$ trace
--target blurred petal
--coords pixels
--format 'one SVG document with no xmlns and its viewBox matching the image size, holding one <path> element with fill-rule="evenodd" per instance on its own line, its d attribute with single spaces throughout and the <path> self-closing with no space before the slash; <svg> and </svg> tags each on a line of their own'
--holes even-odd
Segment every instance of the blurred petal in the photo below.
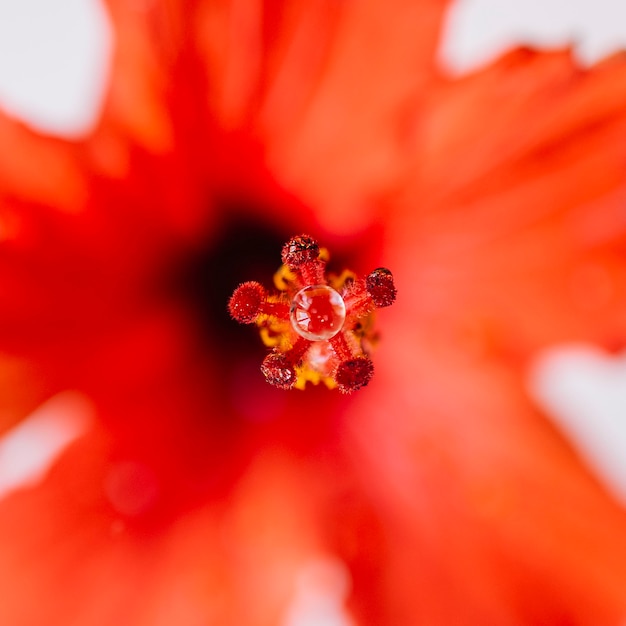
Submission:
<svg viewBox="0 0 626 626">
<path fill-rule="evenodd" d="M 374 218 L 373 200 L 393 185 L 406 155 L 404 151 L 403 126 L 409 106 L 419 99 L 434 73 L 434 54 L 440 22 L 447 3 L 441 0 L 399 1 L 393 3 L 363 2 L 342 4 L 329 28 L 319 28 L 329 10 L 320 2 L 304 5 L 290 29 L 291 37 L 261 113 L 262 133 L 267 142 L 269 162 L 279 181 L 299 194 L 305 202 L 316 207 L 316 217 L 324 228 L 339 233 L 361 232 Z M 327 50 L 326 54 L 319 53 L 320 37 Z"/>
<path fill-rule="evenodd" d="M 11 150 L 3 150 L 0 156 L 0 220 L 5 221 L 12 218 L 6 216 L 4 205 L 8 198 L 18 197 L 22 199 L 50 205 L 60 210 L 71 213 L 79 211 L 85 200 L 87 193 L 86 183 L 75 150 L 69 142 L 63 140 L 45 137 L 30 130 L 23 124 L 0 112 L 0 141 L 3 146 L 11 146 Z"/>
<path fill-rule="evenodd" d="M 168 74 L 176 54 L 176 44 L 170 32 L 170 14 L 166 3 L 154 3 L 142 0 L 135 2 L 123 2 L 119 0 L 106 0 L 115 33 L 115 48 L 112 62 L 110 86 L 103 114 L 103 123 L 121 131 L 131 142 L 140 145 L 153 152 L 161 153 L 171 147 L 172 129 L 164 97 L 168 86 Z"/>
<path fill-rule="evenodd" d="M 626 229 L 624 166 L 626 162 L 626 119 L 622 105 L 626 94 L 626 62 L 619 56 L 587 72 L 575 68 L 568 53 L 539 54 L 517 50 L 493 66 L 466 79 L 445 84 L 432 93 L 432 102 L 414 134 L 420 155 L 410 171 L 393 220 L 393 252 L 388 264 L 400 266 L 399 283 L 412 284 L 410 308 L 455 336 L 473 335 L 483 348 L 506 358 L 525 358 L 532 351 L 554 342 L 589 340 L 613 345 L 626 340 L 626 318 L 621 314 L 626 299 L 624 252 Z"/>
<path fill-rule="evenodd" d="M 370 395 L 360 397 L 353 407 L 349 444 L 363 485 L 384 515 L 383 527 L 395 529 L 388 539 L 391 558 L 382 584 L 388 595 L 385 604 L 394 607 L 406 621 L 415 620 L 430 624 L 471 623 L 518 624 L 536 623 L 617 624 L 626 614 L 622 583 L 626 578 L 626 514 L 603 490 L 555 431 L 529 403 L 517 378 L 499 364 L 460 358 L 458 351 L 433 344 L 426 330 L 418 331 L 398 314 L 392 318 L 384 349 L 385 357 Z M 413 337 L 413 350 L 408 354 L 407 337 Z"/>
<path fill-rule="evenodd" d="M 0 586 L 17 590 L 0 601 L 0 618 L 7 623 L 38 623 L 43 605 L 51 623 L 108 624 L 118 620 L 138 626 L 176 623 L 189 626 L 202 622 L 236 626 L 275 623 L 286 610 L 297 572 L 320 552 L 313 522 L 311 494 L 302 489 L 303 480 L 310 480 L 299 461 L 279 451 L 268 450 L 256 459 L 230 497 L 227 506 L 219 502 L 182 515 L 167 525 L 167 532 L 141 532 L 136 521 L 118 512 L 106 486 L 112 466 L 105 462 L 107 452 L 100 433 L 94 433 L 77 444 L 40 487 L 12 495 L 0 502 L 0 573 Z M 49 512 L 43 519 L 38 512 L 42 510 Z"/>
</svg>

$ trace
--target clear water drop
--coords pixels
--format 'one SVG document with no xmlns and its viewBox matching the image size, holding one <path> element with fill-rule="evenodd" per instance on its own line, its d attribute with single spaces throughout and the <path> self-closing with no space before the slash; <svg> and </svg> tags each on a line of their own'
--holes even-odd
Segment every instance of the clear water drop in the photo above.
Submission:
<svg viewBox="0 0 626 626">
<path fill-rule="evenodd" d="M 328 340 L 337 334 L 342 329 L 346 315 L 346 309 L 344 301 L 340 294 L 329 286 L 320 284 L 306 287 L 300 290 L 292 300 L 290 311 L 290 317 L 293 328 L 301 336 L 312 341 Z"/>
</svg>

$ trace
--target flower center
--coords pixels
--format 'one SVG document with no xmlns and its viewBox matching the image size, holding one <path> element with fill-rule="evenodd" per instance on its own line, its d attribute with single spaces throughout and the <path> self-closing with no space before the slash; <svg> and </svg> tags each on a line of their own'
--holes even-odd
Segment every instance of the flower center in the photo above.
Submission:
<svg viewBox="0 0 626 626">
<path fill-rule="evenodd" d="M 306 287 L 300 290 L 293 298 L 290 310 L 290 320 L 295 331 L 304 338 L 313 341 L 320 341 L 329 339 L 337 334 L 342 329 L 346 315 L 346 309 L 344 301 L 340 294 L 329 286 L 320 284 Z"/>
</svg>

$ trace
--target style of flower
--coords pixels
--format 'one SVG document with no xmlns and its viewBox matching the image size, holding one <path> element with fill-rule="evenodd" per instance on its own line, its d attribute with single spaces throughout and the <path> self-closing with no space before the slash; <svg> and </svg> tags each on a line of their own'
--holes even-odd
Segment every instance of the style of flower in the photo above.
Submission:
<svg viewBox="0 0 626 626">
<path fill-rule="evenodd" d="M 307 381 L 318 383 L 322 381 L 331 388 L 337 386 L 342 393 L 350 393 L 367 385 L 373 374 L 373 364 L 366 351 L 373 338 L 372 314 L 375 309 L 389 306 L 395 301 L 396 291 L 391 272 L 385 268 L 377 268 L 363 280 L 359 280 L 349 271 L 327 281 L 324 271 L 328 255 L 313 238 L 307 235 L 292 237 L 284 246 L 282 252 L 283 265 L 275 277 L 275 284 L 284 293 L 278 296 L 270 296 L 259 282 L 249 281 L 241 284 L 231 296 L 228 306 L 231 316 L 241 323 L 257 323 L 261 328 L 264 344 L 275 348 L 264 360 L 261 369 L 267 382 L 281 389 L 303 388 Z"/>
<path fill-rule="evenodd" d="M 577 67 L 568 50 L 541 53 L 519 48 L 471 75 L 451 80 L 436 66 L 435 51 L 447 2 L 440 0 L 355 1 L 107 0 L 117 42 L 101 119 L 90 135 L 76 142 L 43 136 L 3 114 L 0 118 L 0 273 L 1 425 L 6 431 L 35 409 L 61 421 L 78 410 L 85 430 L 40 480 L 0 499 L 0 623 L 9 625 L 146 626 L 295 626 L 324 618 L 358 626 L 528 625 L 618 626 L 626 617 L 626 515 L 528 396 L 525 375 L 538 352 L 556 343 L 582 341 L 616 349 L 626 340 L 626 223 L 624 216 L 626 149 L 626 61 L 619 54 L 586 71 Z M 384 315 L 374 377 L 366 388 L 348 396 L 310 385 L 303 393 L 287 393 L 266 384 L 257 368 L 262 355 L 227 315 L 225 304 L 238 283 L 263 280 L 275 267 L 276 247 L 296 232 L 310 233 L 333 250 L 333 259 L 362 276 L 377 266 L 391 267 L 401 298 Z"/>
</svg>

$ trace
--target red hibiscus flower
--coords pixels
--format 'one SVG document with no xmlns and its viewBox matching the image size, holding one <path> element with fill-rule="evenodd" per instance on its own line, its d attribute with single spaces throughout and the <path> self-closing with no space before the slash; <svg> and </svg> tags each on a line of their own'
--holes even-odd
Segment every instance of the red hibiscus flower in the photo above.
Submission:
<svg viewBox="0 0 626 626">
<path fill-rule="evenodd" d="M 520 49 L 467 78 L 447 80 L 435 66 L 434 52 L 446 3 L 442 0 L 271 3 L 204 0 L 108 1 L 117 39 L 112 71 L 102 118 L 90 137 L 71 142 L 38 135 L 5 115 L 0 119 L 1 271 L 2 426 L 7 430 L 39 406 L 31 418 L 78 424 L 83 432 L 36 483 L 11 490 L 0 502 L 0 623 L 14 625 L 141 626 L 357 624 L 362 625 L 538 624 L 617 625 L 626 620 L 626 517 L 528 397 L 523 381 L 538 350 L 563 341 L 582 340 L 613 348 L 626 339 L 624 181 L 626 161 L 626 64 L 621 56 L 582 72 L 567 51 L 545 54 Z M 225 306 L 235 286 L 246 279 L 268 283 L 289 235 L 310 232 L 329 248 L 337 270 L 393 269 L 399 300 L 378 319 L 382 338 L 373 359 L 377 373 L 368 387 L 346 397 L 323 386 L 284 392 L 266 385 L 258 369 L 265 351 L 256 337 L 230 320 Z"/>
</svg>

